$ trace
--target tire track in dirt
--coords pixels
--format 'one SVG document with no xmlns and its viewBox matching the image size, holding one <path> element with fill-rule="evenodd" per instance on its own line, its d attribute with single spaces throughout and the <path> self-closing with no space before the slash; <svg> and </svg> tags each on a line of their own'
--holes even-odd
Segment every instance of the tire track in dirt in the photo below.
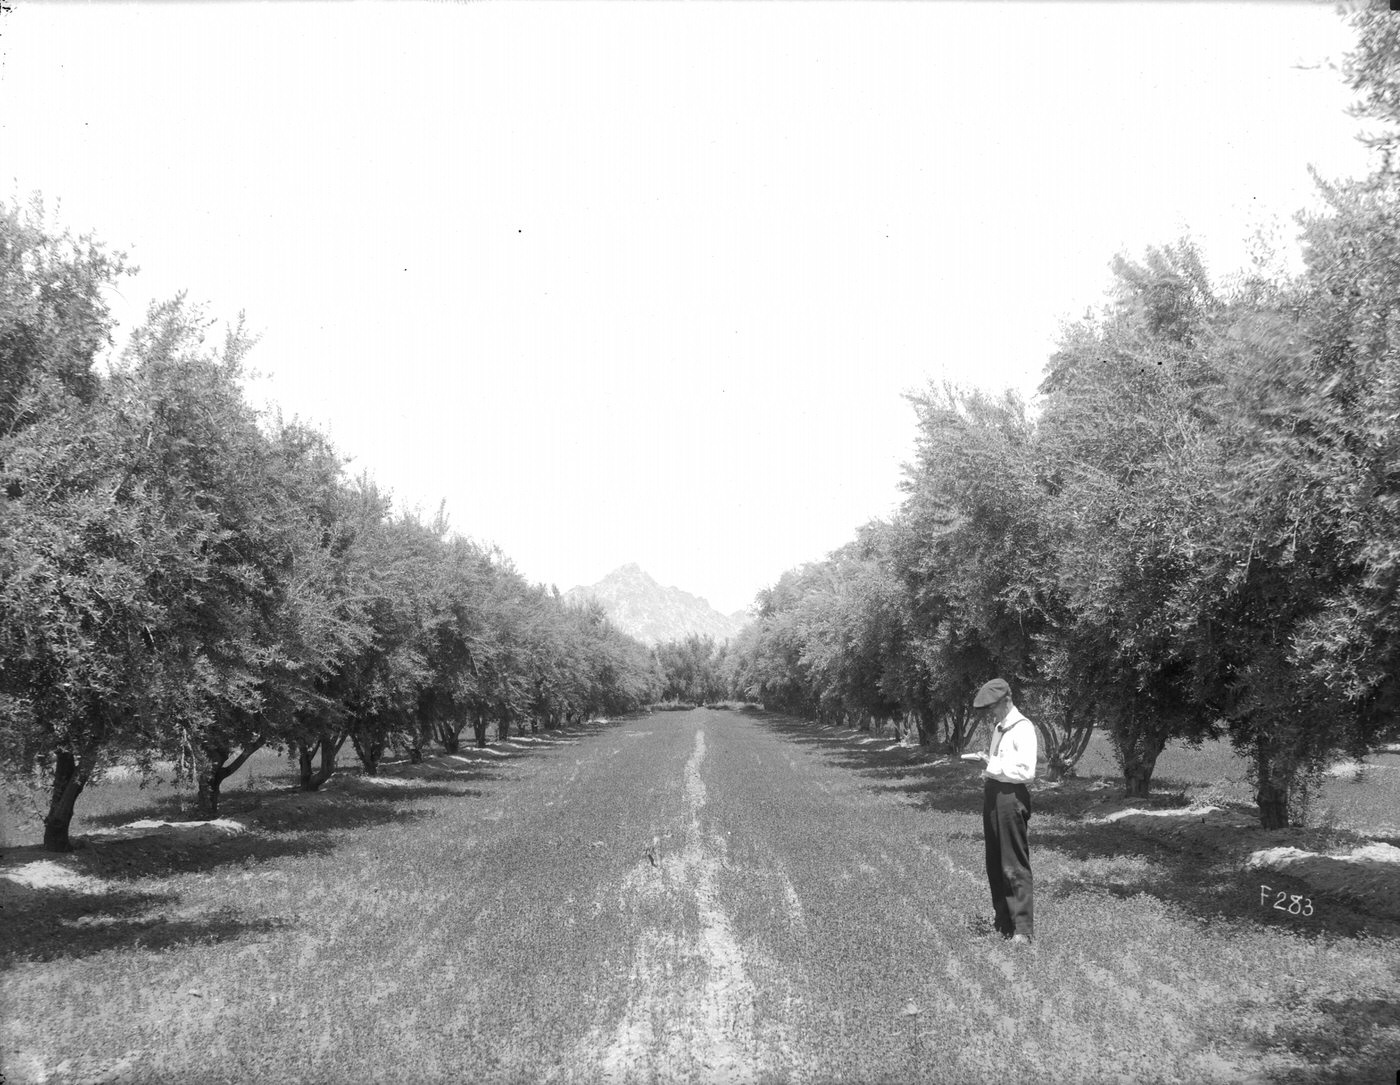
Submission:
<svg viewBox="0 0 1400 1085">
<path fill-rule="evenodd" d="M 647 928 L 637 949 L 631 977 L 632 993 L 620 1022 L 608 1033 L 602 1029 L 592 1040 L 603 1044 L 599 1060 L 600 1080 L 619 1083 L 637 1075 L 682 1080 L 693 1077 L 708 1081 L 751 1081 L 757 1077 L 753 1014 L 755 996 L 732 925 L 717 895 L 717 874 L 723 862 L 723 841 L 706 838 L 700 817 L 708 797 L 700 769 L 706 757 L 705 731 L 697 727 L 693 751 L 682 772 L 686 816 L 683 850 L 677 855 L 655 854 L 660 840 L 654 838 L 653 851 L 628 873 L 617 894 L 641 898 L 664 911 L 682 915 L 681 932 L 663 925 Z"/>
</svg>

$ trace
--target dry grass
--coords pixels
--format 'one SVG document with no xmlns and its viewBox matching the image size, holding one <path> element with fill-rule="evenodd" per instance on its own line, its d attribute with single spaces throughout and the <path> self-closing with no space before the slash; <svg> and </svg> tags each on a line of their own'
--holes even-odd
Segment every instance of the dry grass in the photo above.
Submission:
<svg viewBox="0 0 1400 1085">
<path fill-rule="evenodd" d="M 254 768 L 259 787 L 234 789 L 228 810 L 248 830 L 192 846 L 181 834 L 98 844 L 54 861 L 68 879 L 46 890 L 7 883 L 0 961 L 7 1002 L 0 1041 L 8 1081 L 315 1082 L 706 1080 L 741 1065 L 758 1081 L 1389 1082 L 1400 1059 L 1398 925 L 1351 902 L 1326 900 L 1307 921 L 1259 908 L 1257 877 L 1213 844 L 1085 818 L 1103 805 L 1092 778 L 1038 794 L 1032 826 L 1039 946 L 1028 954 L 974 932 L 987 911 L 977 783 L 963 766 L 911 762 L 910 751 L 753 713 L 664 714 L 389 770 L 380 782 L 345 773 L 323 795 L 297 795 L 274 758 Z M 107 792 L 88 827 L 162 810 L 178 796 L 138 788 Z M 1217 751 L 1186 752 L 1169 770 L 1187 794 L 1231 779 Z M 45 857 L 21 848 L 0 864 L 10 875 Z"/>
<path fill-rule="evenodd" d="M 860 736 L 773 719 L 771 725 L 861 782 L 800 791 L 809 798 L 771 827 L 781 838 L 771 852 L 789 856 L 806 849 L 807 885 L 795 878 L 804 901 L 828 895 L 811 883 L 833 885 L 821 945 L 830 962 L 792 984 L 808 1007 L 806 1031 L 821 1033 L 835 1080 L 923 1080 L 933 1064 L 950 1081 L 1241 1081 L 1333 1082 L 1390 1081 L 1400 1063 L 1400 1020 L 1392 1012 L 1400 989 L 1400 908 L 1370 912 L 1360 901 L 1321 898 L 1307 921 L 1259 907 L 1259 875 L 1243 867 L 1244 851 L 1216 838 L 1183 838 L 1144 826 L 1090 820 L 1116 806 L 1115 785 L 1091 777 L 1036 794 L 1031 838 L 1037 881 L 1038 950 L 1024 957 L 958 932 L 976 931 L 989 910 L 981 857 L 980 786 L 974 771 L 860 743 Z M 1196 789 L 1236 786 L 1234 758 L 1218 748 L 1175 752 L 1167 763 L 1186 793 L 1161 798 L 1160 807 L 1179 805 Z M 883 1038 L 883 1054 L 847 1042 L 853 991 L 867 1010 L 855 1025 Z M 775 961 L 800 953 L 800 940 L 770 934 Z M 1278 887 L 1302 888 L 1292 879 L 1271 873 L 1267 880 Z M 896 994 L 902 994 L 919 1013 L 904 1018 Z M 897 796 L 905 809 L 893 813 L 881 796 Z M 772 868 L 772 856 L 755 857 L 754 869 Z M 808 927 L 819 917 L 816 907 L 807 908 Z M 821 973 L 843 976 L 834 986 Z"/>
</svg>

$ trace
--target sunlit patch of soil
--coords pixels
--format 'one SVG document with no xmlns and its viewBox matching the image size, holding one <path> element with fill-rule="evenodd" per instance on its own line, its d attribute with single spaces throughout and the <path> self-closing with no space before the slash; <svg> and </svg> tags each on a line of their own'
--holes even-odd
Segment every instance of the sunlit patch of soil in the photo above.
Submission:
<svg viewBox="0 0 1400 1085">
<path fill-rule="evenodd" d="M 60 889 L 72 892 L 91 893 L 99 891 L 103 883 L 93 878 L 80 874 L 56 860 L 37 860 L 24 863 L 0 873 L 0 900 L 4 900 L 7 893 L 14 894 L 15 890 L 34 890 Z"/>
</svg>

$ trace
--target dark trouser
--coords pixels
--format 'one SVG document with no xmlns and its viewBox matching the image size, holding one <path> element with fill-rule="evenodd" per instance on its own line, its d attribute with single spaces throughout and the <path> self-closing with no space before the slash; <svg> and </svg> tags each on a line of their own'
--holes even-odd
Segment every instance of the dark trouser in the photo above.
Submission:
<svg viewBox="0 0 1400 1085">
<path fill-rule="evenodd" d="M 1027 827 L 1031 813 L 1029 792 L 1025 784 L 1012 784 L 990 779 L 985 782 L 983 814 L 987 872 L 995 913 L 996 930 L 1007 937 L 1018 933 L 1033 938 L 1033 879 L 1030 866 Z"/>
</svg>

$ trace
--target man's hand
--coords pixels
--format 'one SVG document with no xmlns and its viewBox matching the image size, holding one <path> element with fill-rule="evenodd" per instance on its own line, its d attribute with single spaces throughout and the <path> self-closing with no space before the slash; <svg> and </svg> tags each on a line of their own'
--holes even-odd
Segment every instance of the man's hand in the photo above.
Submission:
<svg viewBox="0 0 1400 1085">
<path fill-rule="evenodd" d="M 966 761 L 974 761 L 985 762 L 989 759 L 986 752 L 979 751 L 961 754 L 961 758 Z"/>
</svg>

